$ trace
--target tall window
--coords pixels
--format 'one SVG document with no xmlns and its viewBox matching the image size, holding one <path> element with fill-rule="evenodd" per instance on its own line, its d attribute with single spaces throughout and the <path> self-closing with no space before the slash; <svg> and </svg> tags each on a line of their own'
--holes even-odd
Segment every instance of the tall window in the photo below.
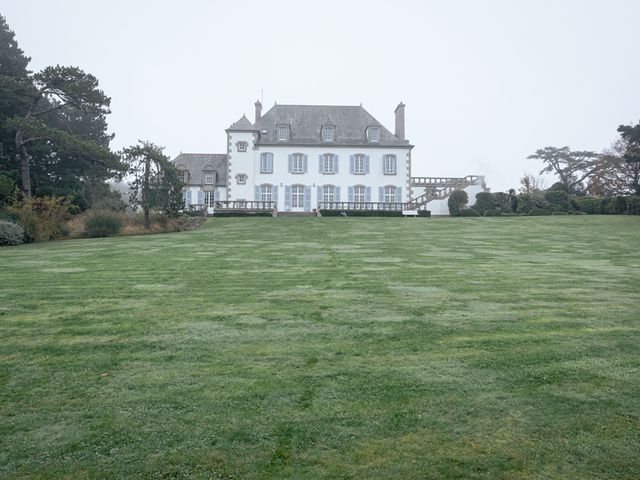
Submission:
<svg viewBox="0 0 640 480">
<path fill-rule="evenodd" d="M 323 202 L 328 203 L 334 202 L 335 200 L 335 186 L 331 185 L 326 185 L 322 187 L 323 189 Z"/>
<path fill-rule="evenodd" d="M 386 155 L 383 157 L 384 167 L 384 174 L 387 175 L 395 175 L 396 173 L 396 156 L 394 155 Z"/>
<path fill-rule="evenodd" d="M 260 166 L 261 170 L 261 173 L 273 173 L 273 154 L 271 153 L 266 152 L 261 154 L 261 162 Z"/>
<path fill-rule="evenodd" d="M 298 173 L 296 174 L 304 173 L 304 155 L 299 153 L 295 154 L 293 154 L 292 173 Z"/>
<path fill-rule="evenodd" d="M 207 207 L 214 207 L 215 196 L 215 192 L 204 192 L 204 205 Z"/>
<path fill-rule="evenodd" d="M 265 184 L 260 187 L 261 197 L 261 201 L 267 202 L 271 202 L 272 200 L 272 185 Z"/>
<path fill-rule="evenodd" d="M 332 126 L 326 126 L 322 127 L 322 140 L 326 142 L 333 142 L 334 140 L 335 128 Z"/>
<path fill-rule="evenodd" d="M 326 174 L 330 174 L 334 173 L 334 155 L 332 154 L 324 154 L 323 157 L 322 173 Z"/>
<path fill-rule="evenodd" d="M 285 141 L 289 140 L 289 127 L 286 125 L 281 125 L 277 127 L 278 139 L 280 141 Z"/>
<path fill-rule="evenodd" d="M 215 182 L 215 175 L 213 174 L 205 174 L 204 183 L 210 185 L 214 184 Z"/>
<path fill-rule="evenodd" d="M 379 140 L 379 128 L 377 127 L 369 127 L 367 130 L 367 137 L 370 142 L 378 142 Z"/>
<path fill-rule="evenodd" d="M 366 194 L 366 187 L 364 186 L 354 186 L 353 189 L 354 198 L 354 202 L 359 203 L 363 203 L 365 202 Z"/>
<path fill-rule="evenodd" d="M 304 185 L 294 185 L 291 189 L 291 199 L 293 208 L 304 208 Z"/>
<path fill-rule="evenodd" d="M 392 186 L 388 186 L 384 187 L 384 202 L 387 203 L 395 203 L 396 201 L 396 187 Z"/>
<path fill-rule="evenodd" d="M 361 154 L 358 154 L 354 156 L 354 173 L 357 174 L 364 174 L 365 172 L 365 155 Z"/>
</svg>

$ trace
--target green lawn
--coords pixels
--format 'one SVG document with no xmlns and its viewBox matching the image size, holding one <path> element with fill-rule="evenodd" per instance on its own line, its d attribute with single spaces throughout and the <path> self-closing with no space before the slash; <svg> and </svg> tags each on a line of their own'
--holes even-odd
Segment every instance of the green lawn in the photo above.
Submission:
<svg viewBox="0 0 640 480">
<path fill-rule="evenodd" d="M 174 234 L 53 242 L 0 249 L 0 478 L 87 478 L 380 479 L 481 478 L 546 479 L 640 479 L 640 216 L 543 217 L 434 219 L 359 218 L 294 218 L 214 219 L 198 231 Z"/>
</svg>

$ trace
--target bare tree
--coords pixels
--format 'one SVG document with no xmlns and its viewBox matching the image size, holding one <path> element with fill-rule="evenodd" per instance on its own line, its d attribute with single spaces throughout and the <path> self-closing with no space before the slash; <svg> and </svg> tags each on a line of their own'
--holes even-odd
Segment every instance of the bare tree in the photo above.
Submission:
<svg viewBox="0 0 640 480">
<path fill-rule="evenodd" d="M 542 177 L 536 176 L 525 171 L 520 181 L 521 186 L 519 190 L 522 193 L 531 193 L 543 191 L 545 187 L 545 182 Z"/>
</svg>

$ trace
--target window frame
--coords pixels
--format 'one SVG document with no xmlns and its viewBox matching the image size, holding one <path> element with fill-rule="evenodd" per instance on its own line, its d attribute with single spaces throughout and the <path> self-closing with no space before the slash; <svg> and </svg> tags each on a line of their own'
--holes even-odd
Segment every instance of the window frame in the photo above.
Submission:
<svg viewBox="0 0 640 480">
<path fill-rule="evenodd" d="M 260 156 L 260 173 L 265 174 L 272 174 L 273 172 L 273 154 L 270 152 L 263 152 Z M 271 169 L 267 169 L 269 156 L 270 154 L 271 158 Z"/>
<path fill-rule="evenodd" d="M 383 187 L 384 195 L 383 201 L 385 204 L 392 203 L 396 203 L 397 191 L 397 186 L 388 185 Z"/>
<path fill-rule="evenodd" d="M 215 204 L 215 192 L 213 191 L 205 191 L 204 194 L 204 206 L 206 207 L 213 208 Z"/>
<path fill-rule="evenodd" d="M 304 172 L 304 154 L 302 153 L 293 153 L 292 156 L 291 173 L 294 174 L 303 174 Z M 295 167 L 299 166 L 299 168 Z"/>
<path fill-rule="evenodd" d="M 372 126 L 367 128 L 366 136 L 368 141 L 372 143 L 379 143 L 380 139 L 380 128 L 376 126 Z M 372 135 L 375 131 L 375 139 L 371 137 L 373 136 Z"/>
<path fill-rule="evenodd" d="M 321 137 L 322 142 L 330 143 L 335 142 L 335 133 L 336 131 L 335 126 L 330 125 L 322 126 Z M 330 132 L 330 138 L 325 138 L 325 134 Z"/>
<path fill-rule="evenodd" d="M 272 202 L 273 200 L 273 185 L 269 184 L 264 184 L 260 185 L 260 197 L 262 202 Z"/>
<path fill-rule="evenodd" d="M 353 173 L 358 175 L 362 175 L 366 174 L 366 155 L 362 154 L 354 154 Z M 361 169 L 358 168 L 359 162 L 361 165 Z"/>
<path fill-rule="evenodd" d="M 237 151 L 240 152 L 246 152 L 248 147 L 248 143 L 245 141 L 240 141 L 236 143 Z"/>
<path fill-rule="evenodd" d="M 291 186 L 291 208 L 304 208 L 305 198 L 305 186 L 300 184 L 296 184 Z"/>
<path fill-rule="evenodd" d="M 326 185 L 322 186 L 322 198 L 324 203 L 333 203 L 336 201 L 335 198 L 335 189 L 336 189 L 335 185 Z"/>
<path fill-rule="evenodd" d="M 203 184 L 208 185 L 215 185 L 215 173 L 204 173 L 204 175 Z M 209 180 L 209 177 L 211 177 L 211 181 L 207 181 Z"/>
<path fill-rule="evenodd" d="M 396 155 L 392 154 L 385 154 L 383 157 L 383 169 L 385 175 L 397 175 L 397 159 Z M 387 168 L 391 166 L 394 168 Z"/>
<path fill-rule="evenodd" d="M 335 168 L 334 170 L 335 160 L 335 154 L 331 153 L 324 153 L 322 159 L 322 174 L 335 174 Z"/>
<path fill-rule="evenodd" d="M 364 185 L 354 185 L 353 188 L 353 199 L 354 203 L 365 203 L 366 201 L 366 188 L 368 188 Z M 360 196 L 361 196 L 361 201 L 356 198 Z M 357 193 L 361 188 L 361 194 Z"/>
<path fill-rule="evenodd" d="M 289 125 L 277 125 L 276 128 L 277 140 L 280 142 L 285 142 L 290 140 L 290 129 Z M 282 132 L 286 133 L 285 138 L 281 135 L 281 131 Z"/>
<path fill-rule="evenodd" d="M 244 173 L 240 173 L 236 174 L 236 180 L 238 185 L 245 185 L 247 181 L 248 175 Z"/>
</svg>

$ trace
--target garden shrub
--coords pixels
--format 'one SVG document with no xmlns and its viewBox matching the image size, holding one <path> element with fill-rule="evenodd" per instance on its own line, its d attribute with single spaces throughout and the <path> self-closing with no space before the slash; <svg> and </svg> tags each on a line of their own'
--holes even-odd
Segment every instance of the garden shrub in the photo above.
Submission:
<svg viewBox="0 0 640 480">
<path fill-rule="evenodd" d="M 418 216 L 421 217 L 431 217 L 431 211 L 427 210 L 419 210 L 418 212 Z"/>
<path fill-rule="evenodd" d="M 461 216 L 461 210 L 467 205 L 468 201 L 468 194 L 463 190 L 456 190 L 449 195 L 448 204 L 449 212 L 451 216 Z"/>
<path fill-rule="evenodd" d="M 496 196 L 489 192 L 479 192 L 476 196 L 476 202 L 473 208 L 479 212 L 482 216 L 487 210 L 495 210 L 497 203 Z"/>
<path fill-rule="evenodd" d="M 608 207 L 608 213 L 613 214 L 618 214 L 616 215 L 624 214 L 627 210 L 627 198 L 620 196 L 609 198 Z"/>
<path fill-rule="evenodd" d="M 626 198 L 627 208 L 627 213 L 631 215 L 640 215 L 640 196 L 631 196 Z"/>
<path fill-rule="evenodd" d="M 462 209 L 460 212 L 460 216 L 465 217 L 477 217 L 481 216 L 479 212 L 475 209 L 473 208 L 470 208 L 466 209 Z"/>
<path fill-rule="evenodd" d="M 538 208 L 547 209 L 549 206 L 542 192 L 531 192 L 527 193 L 523 193 L 518 196 L 517 203 L 517 213 L 526 213 L 530 212 L 534 208 Z"/>
<path fill-rule="evenodd" d="M 70 218 L 71 201 L 66 197 L 36 197 L 24 199 L 20 204 L 9 207 L 9 211 L 17 215 L 18 223 L 23 229 L 26 241 L 43 241 L 52 240 L 64 236 L 65 230 L 64 222 Z"/>
<path fill-rule="evenodd" d="M 0 221 L 0 246 L 7 245 L 18 245 L 24 242 L 24 232 L 22 228 L 18 225 L 14 223 L 6 221 Z"/>
<path fill-rule="evenodd" d="M 565 212 L 569 210 L 570 206 L 569 197 L 566 191 L 560 190 L 553 190 L 549 189 L 544 193 L 544 197 L 550 208 L 554 211 L 561 211 Z"/>
<path fill-rule="evenodd" d="M 88 215 L 84 222 L 85 230 L 85 234 L 89 237 L 93 238 L 100 237 L 105 237 L 119 234 L 123 227 L 123 222 L 121 216 L 111 211 L 104 210 L 92 212 Z"/>
<path fill-rule="evenodd" d="M 565 211 L 552 211 L 552 215 L 569 215 L 569 212 Z"/>
<path fill-rule="evenodd" d="M 604 205 L 603 199 L 599 197 L 584 196 L 582 197 L 577 197 L 573 200 L 578 210 L 588 214 L 597 214 L 606 213 Z"/>
<path fill-rule="evenodd" d="M 500 210 L 496 209 L 488 209 L 490 210 L 486 210 L 483 214 L 484 217 L 491 217 L 500 216 L 504 213 Z"/>
<path fill-rule="evenodd" d="M 540 216 L 551 215 L 552 211 L 549 209 L 542 208 L 538 207 L 534 207 L 529 211 L 529 215 L 532 216 Z"/>
</svg>

